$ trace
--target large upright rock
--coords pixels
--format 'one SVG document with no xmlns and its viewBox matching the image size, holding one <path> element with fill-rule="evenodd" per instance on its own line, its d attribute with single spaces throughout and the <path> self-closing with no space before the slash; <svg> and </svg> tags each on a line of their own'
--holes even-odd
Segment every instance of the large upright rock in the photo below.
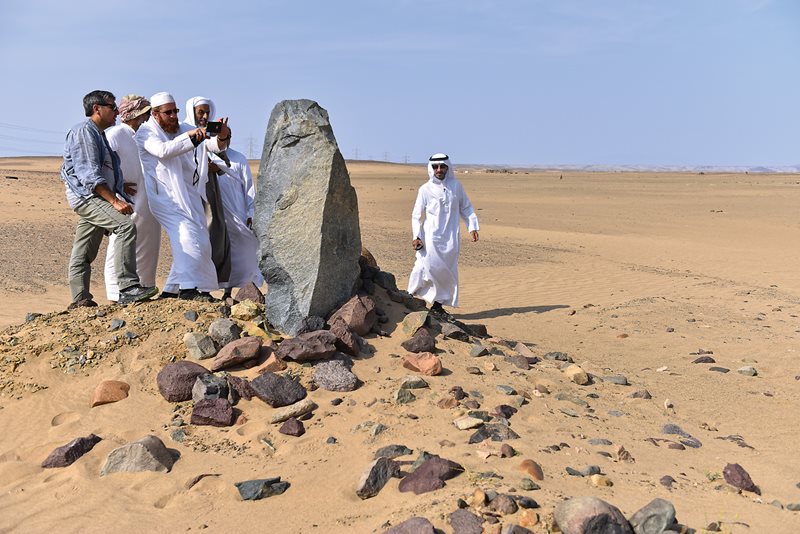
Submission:
<svg viewBox="0 0 800 534">
<path fill-rule="evenodd" d="M 254 226 L 260 245 L 260 267 L 269 287 L 266 308 L 269 322 L 285 333 L 295 336 L 308 316 L 325 317 L 352 295 L 360 273 L 359 262 L 361 243 L 357 200 L 343 157 L 338 148 L 326 111 L 312 100 L 286 100 L 277 104 L 273 110 L 268 124 L 258 177 L 257 197 L 255 205 Z"/>
</svg>

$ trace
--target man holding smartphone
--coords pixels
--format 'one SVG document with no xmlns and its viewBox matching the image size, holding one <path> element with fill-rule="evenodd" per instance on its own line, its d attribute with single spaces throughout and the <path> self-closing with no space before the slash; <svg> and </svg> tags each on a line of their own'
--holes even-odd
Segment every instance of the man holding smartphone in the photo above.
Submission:
<svg viewBox="0 0 800 534">
<path fill-rule="evenodd" d="M 178 121 L 179 110 L 172 95 L 163 91 L 151 96 L 152 118 L 140 127 L 135 136 L 141 158 L 150 210 L 168 234 L 173 256 L 173 262 L 162 297 L 177 296 L 182 299 L 208 301 L 213 300 L 209 292 L 220 288 L 213 260 L 204 207 L 208 174 L 208 152 L 219 153 L 226 149 L 231 133 L 223 119 L 220 134 L 210 138 L 203 127 L 195 127 Z"/>
</svg>

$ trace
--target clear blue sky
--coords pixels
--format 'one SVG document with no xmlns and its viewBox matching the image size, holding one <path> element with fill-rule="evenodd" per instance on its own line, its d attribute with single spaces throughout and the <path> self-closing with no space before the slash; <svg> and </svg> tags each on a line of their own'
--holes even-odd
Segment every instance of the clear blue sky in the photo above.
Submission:
<svg viewBox="0 0 800 534">
<path fill-rule="evenodd" d="M 220 114 L 229 116 L 236 148 L 248 155 L 251 137 L 258 157 L 272 106 L 282 99 L 310 98 L 328 110 L 339 146 L 346 158 L 423 162 L 431 152 L 447 151 L 456 163 L 523 164 L 800 165 L 800 3 L 796 0 L 303 0 L 83 1 L 1 0 L 0 5 L 0 103 L 0 156 L 59 154 L 65 130 L 82 119 L 81 97 L 92 89 L 109 89 L 119 97 L 132 92 L 148 96 L 162 89 L 174 93 L 180 108 L 191 95 L 212 97 Z"/>
</svg>

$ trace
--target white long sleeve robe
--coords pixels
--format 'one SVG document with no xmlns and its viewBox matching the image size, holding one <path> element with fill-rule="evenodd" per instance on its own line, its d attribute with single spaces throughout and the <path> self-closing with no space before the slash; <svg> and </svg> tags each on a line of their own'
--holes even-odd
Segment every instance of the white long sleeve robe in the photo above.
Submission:
<svg viewBox="0 0 800 534">
<path fill-rule="evenodd" d="M 211 254 L 211 248 L 203 203 L 205 195 L 208 167 L 208 150 L 219 152 L 216 138 L 211 138 L 194 147 L 188 132 L 194 128 L 181 122 L 177 134 L 167 134 L 152 117 L 138 129 L 136 137 L 145 178 L 145 185 L 151 211 L 167 232 L 170 240 L 173 263 L 163 290 L 173 292 L 177 289 L 196 289 L 206 292 L 218 289 L 217 275 Z"/>
<path fill-rule="evenodd" d="M 123 123 L 107 129 L 105 133 L 110 147 L 119 155 L 124 182 L 136 184 L 136 194 L 131 197 L 134 212 L 131 217 L 137 229 L 136 244 L 136 252 L 137 272 L 141 285 L 147 287 L 155 285 L 156 271 L 161 241 L 161 226 L 150 211 L 144 181 L 139 151 L 134 138 L 136 132 L 128 124 Z M 116 241 L 116 234 L 110 234 L 105 261 L 104 274 L 107 297 L 110 301 L 117 301 L 119 297 L 116 268 L 114 264 Z"/>
<path fill-rule="evenodd" d="M 478 220 L 470 201 L 459 181 L 455 178 L 452 168 L 448 169 L 446 177 L 442 180 L 436 179 L 429 164 L 429 181 L 420 187 L 412 213 L 412 233 L 414 239 L 420 238 L 424 247 L 416 252 L 416 260 L 409 278 L 408 292 L 421 298 L 430 303 L 436 302 L 453 307 L 458 306 L 458 260 L 460 249 L 460 219 L 464 220 L 470 232 L 479 230 Z"/>
<path fill-rule="evenodd" d="M 220 285 L 227 288 L 241 287 L 251 282 L 260 287 L 264 281 L 258 265 L 258 240 L 252 229 L 247 226 L 247 220 L 253 218 L 255 192 L 251 171 L 246 157 L 241 153 L 230 148 L 225 151 L 231 163 L 230 167 L 213 155 L 212 160 L 225 172 L 217 177 L 224 210 L 224 217 L 230 241 L 231 253 L 231 271 L 229 281 Z"/>
</svg>

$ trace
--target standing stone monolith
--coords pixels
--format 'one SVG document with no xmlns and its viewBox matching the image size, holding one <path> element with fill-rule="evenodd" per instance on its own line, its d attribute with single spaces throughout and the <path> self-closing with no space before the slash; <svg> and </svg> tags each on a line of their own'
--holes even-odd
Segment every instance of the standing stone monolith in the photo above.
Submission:
<svg viewBox="0 0 800 534">
<path fill-rule="evenodd" d="M 268 322 L 286 334 L 295 335 L 302 326 L 302 321 L 311 316 L 324 317 L 352 296 L 360 273 L 358 260 L 361 252 L 361 241 L 357 197 L 331 127 L 327 111 L 311 100 L 285 100 L 276 105 L 270 116 L 257 180 L 258 184 L 253 227 L 259 240 L 259 265 L 268 285 L 266 304 Z"/>
</svg>

